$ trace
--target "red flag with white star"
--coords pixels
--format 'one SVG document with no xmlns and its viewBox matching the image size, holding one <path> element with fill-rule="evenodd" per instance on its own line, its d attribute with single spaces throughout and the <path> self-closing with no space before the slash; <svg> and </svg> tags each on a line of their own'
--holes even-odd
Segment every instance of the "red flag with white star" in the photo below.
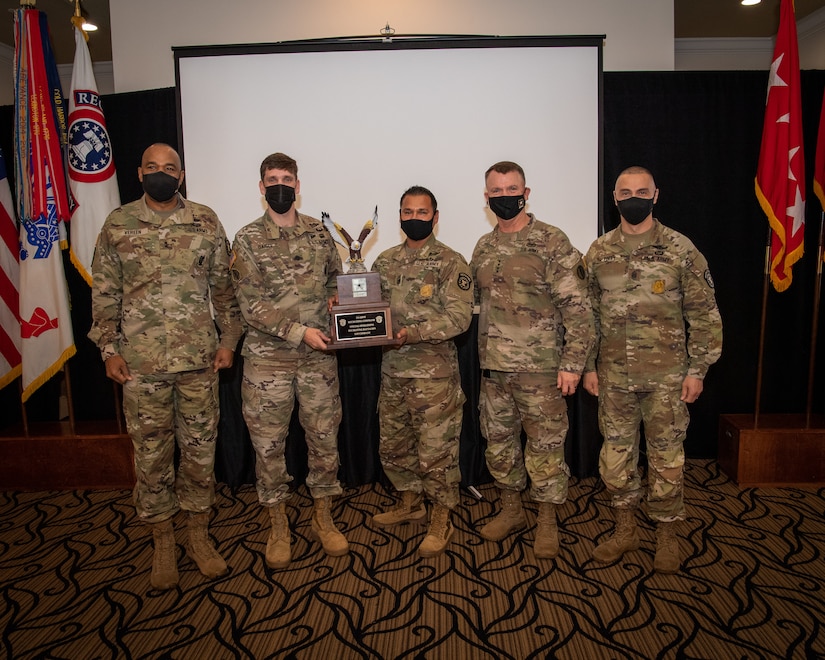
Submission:
<svg viewBox="0 0 825 660">
<path fill-rule="evenodd" d="M 802 146 L 801 93 L 798 48 L 793 0 L 781 0 L 779 25 L 769 79 L 761 147 L 755 185 L 756 195 L 771 227 L 770 276 L 775 289 L 782 292 L 790 286 L 792 279 L 791 266 L 802 257 L 804 249 L 804 216 L 805 194 L 804 161 Z"/>
</svg>

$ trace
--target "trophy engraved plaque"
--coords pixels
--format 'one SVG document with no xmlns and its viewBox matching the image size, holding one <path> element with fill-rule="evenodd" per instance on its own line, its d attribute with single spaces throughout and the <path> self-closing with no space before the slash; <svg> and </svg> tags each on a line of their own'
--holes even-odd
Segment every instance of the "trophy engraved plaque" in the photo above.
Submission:
<svg viewBox="0 0 825 660">
<path fill-rule="evenodd" d="M 382 299 L 379 273 L 367 271 L 361 253 L 364 240 L 377 225 L 378 212 L 376 206 L 373 218 L 365 224 L 357 240 L 353 240 L 343 227 L 332 221 L 327 213 L 322 212 L 322 222 L 330 232 L 334 240 L 347 249 L 350 255 L 347 261 L 349 268 L 347 273 L 337 277 L 338 303 L 332 306 L 330 317 L 330 335 L 332 339 L 329 347 L 335 349 L 393 344 L 394 341 L 389 303 Z"/>
</svg>

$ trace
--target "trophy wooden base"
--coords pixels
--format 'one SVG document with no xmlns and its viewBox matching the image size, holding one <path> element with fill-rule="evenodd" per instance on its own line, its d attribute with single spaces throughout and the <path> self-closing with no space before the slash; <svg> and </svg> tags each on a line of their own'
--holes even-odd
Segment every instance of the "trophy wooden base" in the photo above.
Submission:
<svg viewBox="0 0 825 660">
<path fill-rule="evenodd" d="M 391 315 L 389 305 L 385 303 L 373 303 L 360 305 L 337 305 L 332 307 L 331 312 L 330 335 L 333 339 L 329 345 L 330 349 L 339 349 L 372 346 L 389 345 L 394 344 Z"/>
<path fill-rule="evenodd" d="M 338 304 L 331 307 L 330 318 L 330 335 L 332 340 L 328 348 L 337 349 L 395 344 L 389 304 L 381 298 L 380 277 L 377 272 L 360 271 L 337 276 Z"/>
</svg>

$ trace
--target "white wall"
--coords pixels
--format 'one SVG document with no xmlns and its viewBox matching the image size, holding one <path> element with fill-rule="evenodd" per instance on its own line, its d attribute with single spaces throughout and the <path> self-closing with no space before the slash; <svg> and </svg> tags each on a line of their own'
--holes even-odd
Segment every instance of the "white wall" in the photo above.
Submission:
<svg viewBox="0 0 825 660">
<path fill-rule="evenodd" d="M 14 48 L 0 44 L 0 84 L 0 105 L 10 105 L 14 103 Z M 92 64 L 99 94 L 110 94 L 115 91 L 112 66 L 112 62 L 100 62 Z M 73 64 L 68 64 L 58 65 L 58 72 L 64 94 L 68 93 L 71 81 Z"/>
<path fill-rule="evenodd" d="M 747 39 L 676 39 L 675 44 L 675 70 L 766 70 L 770 68 L 775 41 L 774 37 Z M 800 64 L 800 69 L 825 69 L 825 7 L 796 22 Z"/>
<path fill-rule="evenodd" d="M 171 47 L 242 43 L 260 43 L 313 38 L 376 35 L 388 22 L 399 34 L 561 35 L 605 34 L 604 70 L 672 70 L 674 65 L 673 3 L 660 0 L 511 0 L 361 0 L 303 0 L 299 2 L 279 0 L 110 0 L 115 88 L 119 92 L 174 86 L 174 63 Z"/>
<path fill-rule="evenodd" d="M 656 0 L 515 0 L 504 4 L 495 0 L 363 0 L 357 3 L 344 0 L 305 0 L 301 2 L 269 0 L 110 0 L 113 63 L 95 63 L 96 80 L 102 94 L 174 86 L 172 46 L 267 42 L 308 38 L 375 35 L 388 21 L 398 34 L 410 33 L 528 35 L 605 34 L 604 70 L 769 70 L 774 38 L 750 39 L 673 39 L 673 3 Z M 825 69 L 825 8 L 797 22 L 801 69 Z M 13 48 L 0 45 L 0 105 L 13 103 Z"/>
<path fill-rule="evenodd" d="M 805 69 L 825 69 L 825 7 L 815 12 L 799 22 L 797 26 L 800 55 L 800 68 Z"/>
<path fill-rule="evenodd" d="M 677 39 L 675 43 L 675 70 L 689 71 L 754 70 L 769 70 L 773 53 L 774 39 L 770 37 L 762 38 L 736 39 L 708 38 Z"/>
<path fill-rule="evenodd" d="M 292 1 L 273 0 L 110 0 L 113 63 L 95 63 L 96 80 L 102 94 L 174 86 L 173 46 L 268 42 L 309 38 L 375 35 L 388 21 L 397 33 L 519 35 L 605 34 L 604 70 L 769 70 L 774 38 L 752 39 L 673 39 L 674 3 L 656 0 L 512 0 L 505 4 L 495 0 L 317 0 Z M 825 69 L 825 8 L 797 22 L 801 69 Z M 13 49 L 0 45 L 0 105 L 13 103 Z"/>
</svg>

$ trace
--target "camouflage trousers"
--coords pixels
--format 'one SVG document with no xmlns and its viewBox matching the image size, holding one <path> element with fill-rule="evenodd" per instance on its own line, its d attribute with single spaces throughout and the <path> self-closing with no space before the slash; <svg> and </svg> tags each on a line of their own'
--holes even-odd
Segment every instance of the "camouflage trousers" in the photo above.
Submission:
<svg viewBox="0 0 825 660">
<path fill-rule="evenodd" d="M 133 379 L 123 385 L 123 407 L 128 431 L 133 443 L 136 477 L 134 499 L 139 518 L 148 523 L 161 522 L 171 517 L 180 509 L 197 513 L 209 510 L 214 502 L 214 460 L 219 414 L 218 377 L 211 368 L 177 373 L 145 375 L 132 372 Z M 174 462 L 176 440 L 180 453 L 179 467 L 176 474 Z"/>
<path fill-rule="evenodd" d="M 381 387 L 378 401 L 380 430 L 379 454 L 384 471 L 396 490 L 424 493 L 429 500 L 452 509 L 458 504 L 460 476 L 458 458 L 465 397 L 457 374 L 444 378 L 401 378 L 382 375 Z"/>
<path fill-rule="evenodd" d="M 263 506 L 272 506 L 289 498 L 288 484 L 292 479 L 287 470 L 285 456 L 285 445 L 294 406 L 297 399 L 299 407 L 298 418 L 304 430 L 308 454 L 308 473 L 306 484 L 314 498 L 340 495 L 342 489 L 337 477 L 339 462 L 337 435 L 342 415 L 336 359 L 334 355 L 314 351 L 299 359 L 280 362 L 245 359 L 241 391 L 243 404 L 243 414 L 256 455 L 256 484 L 259 501 Z"/>
<path fill-rule="evenodd" d="M 689 422 L 689 414 L 686 404 L 680 400 L 681 390 L 670 387 L 651 392 L 629 392 L 607 387 L 601 384 L 599 398 L 599 425 L 604 439 L 599 460 L 600 475 L 611 496 L 613 506 L 619 508 L 638 508 L 643 496 L 643 489 L 639 467 L 640 422 L 644 422 L 648 469 L 647 514 L 653 520 L 663 522 L 683 520 L 685 516 L 683 491 L 684 441 Z"/>
<path fill-rule="evenodd" d="M 492 371 L 482 379 L 480 402 L 480 419 L 481 431 L 487 441 L 485 456 L 488 469 L 500 488 L 520 491 L 525 489 L 529 475 L 530 483 L 530 496 L 533 501 L 560 504 L 567 500 L 569 472 L 564 455 L 564 445 L 569 425 L 566 403 L 556 385 L 558 375 L 547 373 L 516 373 Z M 522 450 L 521 435 L 522 427 L 526 436 L 526 444 Z"/>
</svg>

